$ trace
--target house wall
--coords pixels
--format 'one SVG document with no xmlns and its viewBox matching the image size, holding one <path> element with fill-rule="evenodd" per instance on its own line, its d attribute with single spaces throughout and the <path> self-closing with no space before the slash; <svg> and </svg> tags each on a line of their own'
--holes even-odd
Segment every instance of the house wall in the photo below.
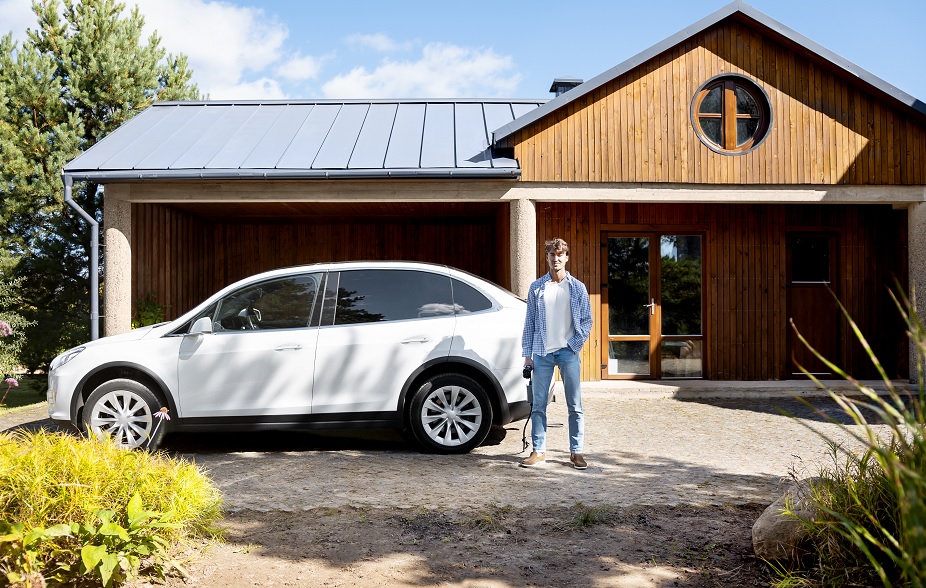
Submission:
<svg viewBox="0 0 926 588">
<path fill-rule="evenodd" d="M 926 184 L 926 122 L 890 105 L 895 101 L 846 77 L 826 63 L 785 46 L 729 18 L 643 64 L 516 133 L 509 140 L 522 167 L 522 182 L 653 182 L 722 184 L 851 184 L 901 185 Z M 707 148 L 696 136 L 690 121 L 691 101 L 700 85 L 712 77 L 726 72 L 750 76 L 769 95 L 773 118 L 767 140 L 752 152 L 738 156 L 721 155 Z"/>
<path fill-rule="evenodd" d="M 603 336 L 601 315 L 603 235 L 608 232 L 661 231 L 704 231 L 703 276 L 705 355 L 704 378 L 722 380 L 776 380 L 791 377 L 786 278 L 786 235 L 793 231 L 827 231 L 837 238 L 837 278 L 834 291 L 863 330 L 891 376 L 907 376 L 907 348 L 898 316 L 886 290 L 896 276 L 902 285 L 906 283 L 906 210 L 895 210 L 889 205 L 828 205 L 561 203 L 539 202 L 536 207 L 538 241 L 562 236 L 571 246 L 568 270 L 587 285 L 591 298 L 595 328 L 582 353 L 582 380 L 601 380 Z M 842 321 L 837 362 L 857 377 L 875 377 L 862 347 L 849 335 L 848 325 Z M 538 276 L 547 270 L 541 255 L 536 266 Z M 812 326 L 804 325 L 803 332 L 812 331 Z"/>
<path fill-rule="evenodd" d="M 171 205 L 134 203 L 132 207 L 132 275 L 132 300 L 136 301 L 153 292 L 158 303 L 165 307 L 168 320 L 176 318 L 222 287 L 259 272 L 277 268 L 319 262 L 380 259 L 421 261 L 451 265 L 505 285 L 509 266 L 507 256 L 499 254 L 507 244 L 507 205 L 497 205 L 488 213 L 481 207 L 477 213 L 464 206 L 451 207 L 442 204 L 420 204 L 413 207 L 418 216 L 377 220 L 340 215 L 340 220 L 290 222 L 295 205 L 286 210 L 277 209 L 273 223 L 259 218 L 232 220 L 205 219 Z M 211 205 L 215 215 L 223 208 Z M 452 207 L 459 216 L 447 216 Z"/>
</svg>

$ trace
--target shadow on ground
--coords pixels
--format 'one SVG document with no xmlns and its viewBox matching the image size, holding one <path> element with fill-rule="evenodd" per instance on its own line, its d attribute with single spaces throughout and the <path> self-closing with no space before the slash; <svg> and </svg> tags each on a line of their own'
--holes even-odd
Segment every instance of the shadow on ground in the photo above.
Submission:
<svg viewBox="0 0 926 588">
<path fill-rule="evenodd" d="M 750 528 L 760 511 L 757 507 L 671 507 L 589 508 L 579 505 L 569 508 L 544 506 L 513 508 L 458 509 L 449 504 L 446 510 L 404 509 L 317 509 L 293 513 L 241 511 L 228 514 L 227 542 L 209 558 L 221 564 L 196 563 L 193 571 L 199 585 L 212 586 L 272 583 L 269 578 L 282 578 L 295 585 L 412 586 L 452 585 L 521 586 L 612 586 L 695 587 L 768 585 L 767 569 L 752 554 Z"/>
<path fill-rule="evenodd" d="M 835 422 L 840 424 L 851 425 L 855 424 L 851 417 L 835 402 L 831 398 L 821 397 L 806 398 L 807 404 L 795 398 L 747 399 L 738 398 L 734 399 L 676 399 L 680 402 L 703 404 L 725 409 L 756 412 L 793 417 L 798 419 L 819 422 Z M 863 408 L 862 413 L 870 424 L 877 424 L 881 420 L 871 411 Z"/>
</svg>

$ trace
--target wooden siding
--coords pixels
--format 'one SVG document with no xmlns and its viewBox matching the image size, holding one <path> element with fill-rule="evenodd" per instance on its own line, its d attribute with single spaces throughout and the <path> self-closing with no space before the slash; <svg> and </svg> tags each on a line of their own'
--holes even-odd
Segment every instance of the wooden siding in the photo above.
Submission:
<svg viewBox="0 0 926 588">
<path fill-rule="evenodd" d="M 133 268 L 133 304 L 153 292 L 158 303 L 166 307 L 167 319 L 176 318 L 225 285 L 259 272 L 277 268 L 319 262 L 381 259 L 421 261 L 451 265 L 504 285 L 508 282 L 508 259 L 501 249 L 507 242 L 507 206 L 496 204 L 488 217 L 482 207 L 474 207 L 478 214 L 467 211 L 467 205 L 395 203 L 412 216 L 386 218 L 377 222 L 364 215 L 336 214 L 333 206 L 325 210 L 324 222 L 286 222 L 288 210 L 278 211 L 274 224 L 243 220 L 206 220 L 175 207 L 157 204 L 133 204 L 132 262 Z M 267 211 L 268 205 L 263 204 L 261 210 Z"/>
<path fill-rule="evenodd" d="M 789 377 L 786 265 L 786 241 L 789 231 L 830 231 L 837 240 L 837 295 L 871 341 L 892 376 L 906 376 L 907 353 L 903 331 L 886 290 L 895 278 L 906 285 L 906 211 L 893 211 L 889 205 L 732 205 L 698 204 L 684 205 L 577 203 L 537 203 L 538 238 L 562 237 L 571 245 L 569 271 L 589 287 L 595 326 L 582 354 L 582 380 L 599 380 L 601 371 L 601 234 L 606 232 L 637 231 L 683 232 L 698 229 L 706 233 L 703 276 L 705 353 L 704 378 L 722 380 L 775 380 Z M 848 334 L 848 325 L 841 324 L 838 363 L 858 377 L 874 377 L 862 348 Z M 541 255 L 537 267 L 538 276 L 547 270 Z"/>
<path fill-rule="evenodd" d="M 926 123 L 892 99 L 858 84 L 822 60 L 795 51 L 734 20 L 727 20 L 693 37 L 523 129 L 509 139 L 522 168 L 522 181 L 553 182 L 650 182 L 724 184 L 866 184 L 905 185 L 926 184 Z M 740 73 L 754 80 L 769 96 L 773 118 L 766 142 L 747 154 L 737 156 L 721 155 L 707 148 L 696 136 L 690 121 L 691 101 L 700 85 L 715 75 Z"/>
</svg>

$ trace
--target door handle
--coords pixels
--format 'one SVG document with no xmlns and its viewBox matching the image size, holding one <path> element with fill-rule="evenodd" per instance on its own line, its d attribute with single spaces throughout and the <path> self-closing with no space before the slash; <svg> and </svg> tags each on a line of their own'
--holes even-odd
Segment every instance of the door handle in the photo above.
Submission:
<svg viewBox="0 0 926 588">
<path fill-rule="evenodd" d="M 654 298 L 651 298 L 651 303 L 649 304 L 645 304 L 642 306 L 646 307 L 649 307 L 651 315 L 655 315 L 655 303 Z"/>
<path fill-rule="evenodd" d="M 291 344 L 286 344 L 280 345 L 274 348 L 275 351 L 298 350 L 302 349 L 302 345 L 297 343 L 293 343 Z"/>
<path fill-rule="evenodd" d="M 416 343 L 425 343 L 429 341 L 428 337 L 422 336 L 418 336 L 416 337 L 410 337 L 401 341 L 401 344 Z"/>
</svg>

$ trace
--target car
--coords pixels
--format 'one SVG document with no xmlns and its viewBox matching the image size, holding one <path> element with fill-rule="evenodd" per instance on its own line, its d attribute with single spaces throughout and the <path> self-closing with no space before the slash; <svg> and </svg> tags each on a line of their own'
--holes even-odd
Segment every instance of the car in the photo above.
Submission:
<svg viewBox="0 0 926 588">
<path fill-rule="evenodd" d="M 313 429 L 390 428 L 409 433 L 426 452 L 466 453 L 483 442 L 491 427 L 522 419 L 529 414 L 520 342 L 527 303 L 503 288 L 456 268 L 426 263 L 377 261 L 314 264 L 265 272 L 231 284 L 175 320 L 99 339 L 66 351 L 52 361 L 48 376 L 48 407 L 50 419 L 97 436 L 108 436 L 125 448 L 157 449 L 166 433 L 177 431 L 241 431 L 275 429 Z"/>
</svg>

